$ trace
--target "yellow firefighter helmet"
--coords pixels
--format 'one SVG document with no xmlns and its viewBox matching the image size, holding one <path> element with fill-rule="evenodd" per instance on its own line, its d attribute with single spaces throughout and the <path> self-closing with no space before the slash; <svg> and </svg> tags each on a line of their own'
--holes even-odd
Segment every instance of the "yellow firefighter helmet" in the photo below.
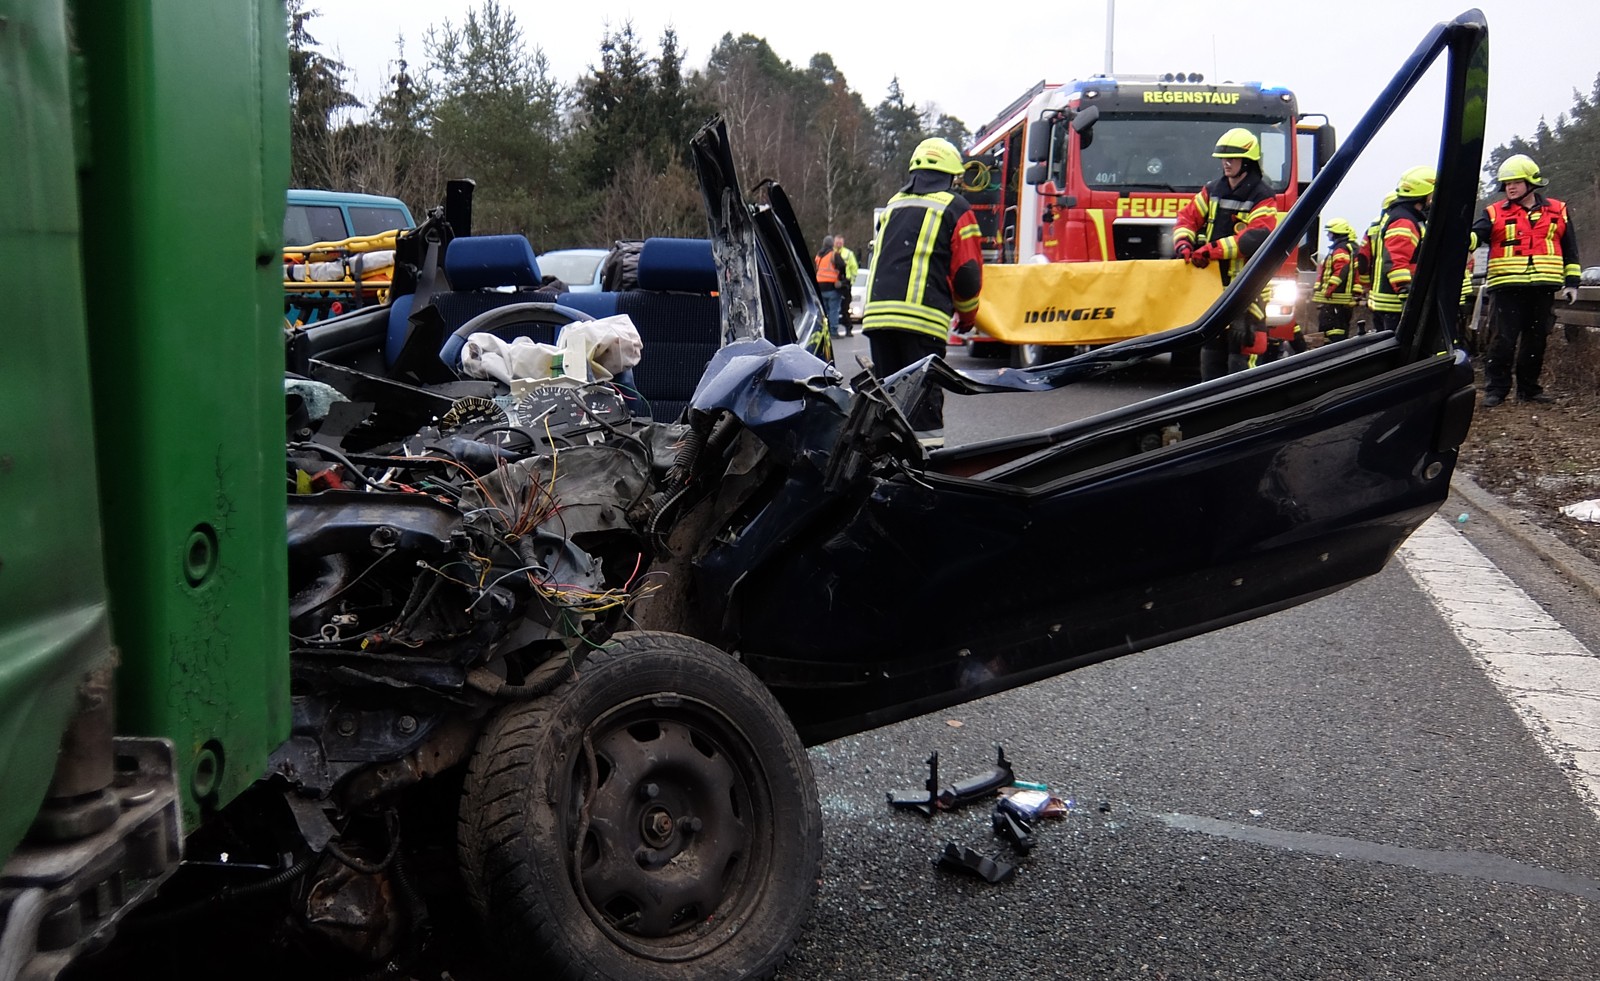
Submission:
<svg viewBox="0 0 1600 981">
<path fill-rule="evenodd" d="M 964 169 L 961 153 L 949 140 L 931 136 L 919 143 L 912 155 L 908 170 L 931 170 L 956 176 L 962 174 Z"/>
<path fill-rule="evenodd" d="M 1261 153 L 1259 140 L 1255 134 L 1242 126 L 1227 130 L 1217 142 L 1212 156 L 1216 158 L 1242 158 L 1252 160 L 1259 164 L 1261 160 Z"/>
<path fill-rule="evenodd" d="M 1398 199 L 1419 199 L 1428 197 L 1434 193 L 1437 176 L 1435 168 L 1428 166 L 1416 166 L 1403 172 L 1394 192 Z"/>
<path fill-rule="evenodd" d="M 1524 154 L 1515 154 L 1505 160 L 1500 166 L 1497 172 L 1497 180 L 1503 186 L 1507 181 L 1522 180 L 1534 187 L 1543 187 L 1548 183 L 1542 176 L 1539 166 L 1532 158 Z"/>
</svg>

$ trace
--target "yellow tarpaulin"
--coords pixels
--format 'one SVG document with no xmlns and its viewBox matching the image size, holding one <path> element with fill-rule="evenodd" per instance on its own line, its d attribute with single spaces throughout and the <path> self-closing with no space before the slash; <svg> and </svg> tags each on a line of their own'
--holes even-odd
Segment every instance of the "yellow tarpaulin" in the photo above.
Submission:
<svg viewBox="0 0 1600 981">
<path fill-rule="evenodd" d="M 1175 259 L 1035 264 L 986 264 L 976 326 L 995 339 L 1016 343 L 1099 344 L 1155 333 L 1192 322 L 1222 294 L 1221 278 L 1215 265 L 1202 270 Z"/>
</svg>

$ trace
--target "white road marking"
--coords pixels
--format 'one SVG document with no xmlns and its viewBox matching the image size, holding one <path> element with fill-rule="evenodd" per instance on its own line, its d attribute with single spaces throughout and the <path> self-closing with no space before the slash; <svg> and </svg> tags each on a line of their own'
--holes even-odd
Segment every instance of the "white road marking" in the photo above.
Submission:
<svg viewBox="0 0 1600 981">
<path fill-rule="evenodd" d="M 1425 522 L 1399 550 L 1402 562 L 1542 746 L 1573 783 L 1580 797 L 1600 816 L 1600 658 L 1550 616 L 1447 521 L 1436 515 Z"/>
</svg>

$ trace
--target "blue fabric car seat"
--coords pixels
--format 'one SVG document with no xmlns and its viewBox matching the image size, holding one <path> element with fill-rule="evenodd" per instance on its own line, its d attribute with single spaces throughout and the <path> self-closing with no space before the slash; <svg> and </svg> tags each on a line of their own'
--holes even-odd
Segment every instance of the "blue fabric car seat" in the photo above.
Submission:
<svg viewBox="0 0 1600 981">
<path fill-rule="evenodd" d="M 687 405 L 708 363 L 721 345 L 722 330 L 717 271 L 708 239 L 652 238 L 643 243 L 638 266 L 639 289 L 616 292 L 562 294 L 558 302 L 598 317 L 627 313 L 644 342 L 642 360 L 632 371 L 638 393 L 648 404 L 648 415 L 659 421 L 675 420 Z"/>
<path fill-rule="evenodd" d="M 385 342 L 384 357 L 386 365 L 393 366 L 405 344 L 410 332 L 409 318 L 414 305 L 415 295 L 410 293 L 391 297 Z"/>
<path fill-rule="evenodd" d="M 554 302 L 555 293 L 540 291 L 541 275 L 533 249 L 527 239 L 519 234 L 455 238 L 445 253 L 444 270 L 451 289 L 435 293 L 432 298 L 442 317 L 448 334 L 478 315 L 501 306 L 532 301 Z"/>
<path fill-rule="evenodd" d="M 444 253 L 443 270 L 448 289 L 442 281 L 429 293 L 429 300 L 440 316 L 445 339 L 455 329 L 481 313 L 505 305 L 543 299 L 553 301 L 555 296 L 537 296 L 541 276 L 533 250 L 527 239 L 520 235 L 494 235 L 452 239 Z M 407 295 L 392 298 L 385 348 L 385 362 L 393 367 L 411 334 L 410 316 L 415 306 L 415 296 Z M 501 287 L 513 287 L 516 291 L 506 291 Z"/>
</svg>

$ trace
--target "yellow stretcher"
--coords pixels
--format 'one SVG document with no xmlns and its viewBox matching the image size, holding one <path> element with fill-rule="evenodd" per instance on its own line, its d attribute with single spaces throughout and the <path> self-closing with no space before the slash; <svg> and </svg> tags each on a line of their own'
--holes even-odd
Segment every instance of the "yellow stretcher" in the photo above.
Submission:
<svg viewBox="0 0 1600 981">
<path fill-rule="evenodd" d="M 393 274 L 394 255 L 399 229 L 371 235 L 283 248 L 285 316 L 291 327 L 309 323 L 348 307 L 386 303 Z"/>
<path fill-rule="evenodd" d="M 285 260 L 292 258 L 305 262 L 336 260 L 355 253 L 365 253 L 395 249 L 400 230 L 396 229 L 365 236 L 357 236 L 343 240 L 284 247 Z"/>
<path fill-rule="evenodd" d="M 1154 333 L 1193 322 L 1222 294 L 1221 278 L 1216 267 L 1200 270 L 1176 259 L 1029 264 L 986 264 L 976 327 L 992 338 L 1014 344 L 1101 344 Z"/>
</svg>

